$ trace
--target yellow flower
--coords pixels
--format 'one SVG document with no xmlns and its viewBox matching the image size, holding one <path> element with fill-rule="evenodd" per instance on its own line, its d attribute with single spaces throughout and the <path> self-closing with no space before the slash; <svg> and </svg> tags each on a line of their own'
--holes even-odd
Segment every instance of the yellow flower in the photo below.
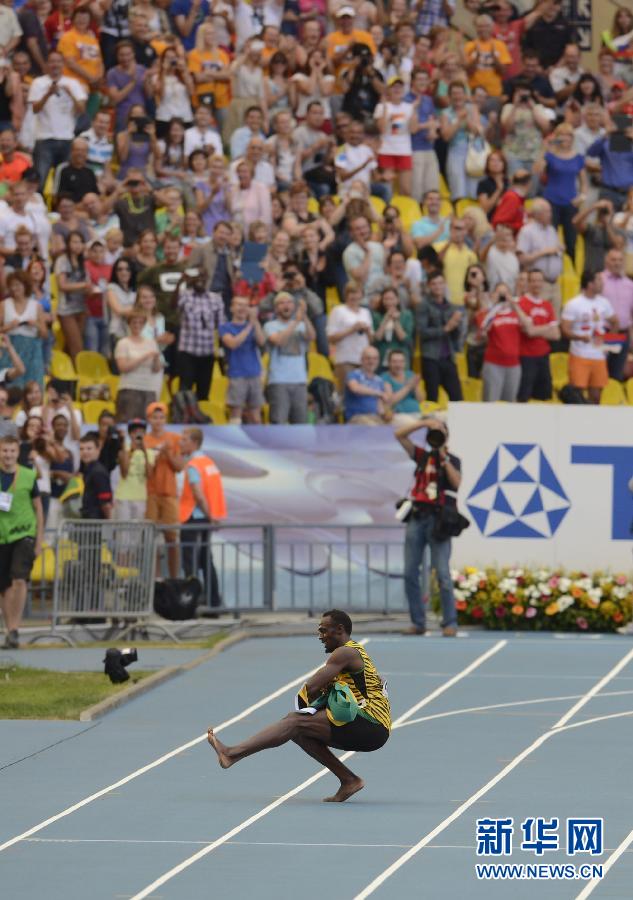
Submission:
<svg viewBox="0 0 633 900">
<path fill-rule="evenodd" d="M 516 604 L 512 606 L 511 610 L 514 615 L 523 615 L 524 611 L 524 607 L 520 604 Z"/>
<path fill-rule="evenodd" d="M 549 616 L 555 615 L 559 610 L 558 603 L 555 601 L 548 605 L 545 609 L 545 614 Z"/>
</svg>

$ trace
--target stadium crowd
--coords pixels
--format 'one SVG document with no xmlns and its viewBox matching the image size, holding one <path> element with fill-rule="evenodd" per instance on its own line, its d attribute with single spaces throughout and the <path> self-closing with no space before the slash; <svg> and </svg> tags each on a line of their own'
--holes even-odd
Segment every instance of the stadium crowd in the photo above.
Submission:
<svg viewBox="0 0 633 900">
<path fill-rule="evenodd" d="M 317 420 L 371 424 L 402 420 L 445 400 L 548 401 L 566 384 L 566 399 L 577 402 L 632 398 L 633 268 L 633 13 L 617 5 L 593 69 L 561 1 L 455 0 L 104 0 L 16 0 L 0 4 L 0 379 L 0 432 L 19 428 L 24 457 L 45 470 L 53 461 L 75 471 L 78 459 L 60 450 L 105 408 L 121 424 L 145 417 L 148 404 L 184 396 L 189 421 L 298 423 Z"/>
</svg>

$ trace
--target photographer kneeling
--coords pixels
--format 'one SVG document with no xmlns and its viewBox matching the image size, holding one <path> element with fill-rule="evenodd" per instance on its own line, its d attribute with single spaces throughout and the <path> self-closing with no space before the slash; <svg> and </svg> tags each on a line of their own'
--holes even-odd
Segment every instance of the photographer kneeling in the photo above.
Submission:
<svg viewBox="0 0 633 900">
<path fill-rule="evenodd" d="M 450 532 L 455 530 L 447 520 L 458 517 L 454 493 L 458 490 L 461 480 L 461 460 L 448 451 L 448 428 L 441 420 L 427 417 L 396 431 L 395 436 L 410 457 L 416 463 L 415 482 L 410 494 L 410 510 L 408 515 L 400 519 L 406 523 L 404 567 L 405 589 L 412 625 L 405 633 L 421 635 L 426 632 L 426 612 L 421 597 L 420 570 L 425 548 L 430 546 L 432 567 L 435 571 L 439 583 L 442 611 L 442 634 L 449 638 L 457 635 L 457 619 L 454 594 L 450 570 L 451 539 Z M 411 434 L 421 428 L 427 428 L 426 444 L 424 448 L 415 445 L 410 438 Z M 464 519 L 459 529 L 464 527 Z"/>
</svg>

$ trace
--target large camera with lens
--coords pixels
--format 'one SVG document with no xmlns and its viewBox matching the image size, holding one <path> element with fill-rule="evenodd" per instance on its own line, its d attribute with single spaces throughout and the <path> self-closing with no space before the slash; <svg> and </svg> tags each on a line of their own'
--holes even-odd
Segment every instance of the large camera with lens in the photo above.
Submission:
<svg viewBox="0 0 633 900">
<path fill-rule="evenodd" d="M 366 44 L 358 42 L 353 44 L 350 51 L 353 58 L 358 59 L 358 68 L 365 69 L 370 65 L 373 57 L 370 49 Z"/>
<path fill-rule="evenodd" d="M 107 430 L 105 440 L 100 453 L 100 461 L 108 471 L 112 471 L 118 466 L 118 456 L 123 446 L 123 437 L 115 426 L 109 426 Z"/>
<path fill-rule="evenodd" d="M 426 440 L 433 450 L 439 450 L 445 445 L 447 438 L 445 433 L 442 429 L 436 428 L 431 428 L 427 430 Z"/>
</svg>

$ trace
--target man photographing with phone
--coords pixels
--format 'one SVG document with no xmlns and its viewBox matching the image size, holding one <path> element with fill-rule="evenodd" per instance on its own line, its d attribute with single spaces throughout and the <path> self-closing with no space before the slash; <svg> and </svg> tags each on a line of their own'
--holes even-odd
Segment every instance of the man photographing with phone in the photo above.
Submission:
<svg viewBox="0 0 633 900">
<path fill-rule="evenodd" d="M 458 518 L 455 495 L 461 483 L 461 460 L 448 450 L 448 427 L 441 419 L 425 417 L 418 421 L 402 427 L 395 432 L 396 438 L 416 465 L 414 485 L 410 493 L 410 508 L 407 516 L 399 516 L 406 524 L 404 567 L 405 592 L 412 624 L 405 634 L 422 635 L 426 632 L 426 611 L 421 598 L 420 570 L 426 546 L 430 547 L 432 567 L 435 571 L 439 585 L 442 610 L 442 634 L 447 637 L 455 637 L 457 633 L 457 619 L 454 593 L 450 571 L 451 531 L 456 532 L 456 527 L 450 525 L 448 518 Z M 424 448 L 414 444 L 410 436 L 421 428 L 426 428 L 426 440 Z"/>
</svg>

